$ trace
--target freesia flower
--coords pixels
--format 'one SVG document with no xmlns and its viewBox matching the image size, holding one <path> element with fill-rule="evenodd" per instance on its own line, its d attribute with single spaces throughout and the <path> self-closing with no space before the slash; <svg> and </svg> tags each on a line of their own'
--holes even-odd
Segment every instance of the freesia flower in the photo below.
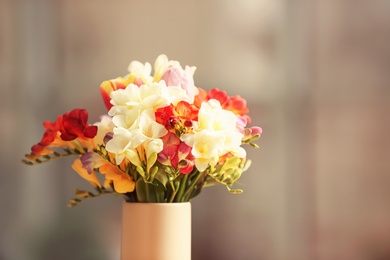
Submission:
<svg viewBox="0 0 390 260">
<path fill-rule="evenodd" d="M 127 114 L 132 110 L 146 110 L 151 108 L 154 109 L 162 108 L 171 104 L 176 104 L 181 101 L 189 99 L 187 94 L 182 88 L 178 87 L 167 87 L 164 81 L 157 82 L 153 82 L 148 85 L 142 85 L 139 87 L 131 83 L 126 89 L 112 92 L 111 97 L 112 98 L 111 102 L 113 105 L 108 114 L 112 116 Z"/>
<path fill-rule="evenodd" d="M 88 118 L 88 114 L 86 110 L 82 109 L 75 109 L 70 112 L 65 113 L 62 118 L 60 126 L 61 139 L 65 141 L 69 141 L 73 140 L 77 138 L 86 139 L 95 137 L 97 133 L 97 126 L 90 126 L 87 122 Z"/>
<path fill-rule="evenodd" d="M 109 152 L 115 155 L 115 160 L 117 164 L 120 164 L 124 158 L 128 158 L 131 161 L 136 165 L 142 165 L 135 150 L 138 146 L 147 139 L 136 133 L 136 130 L 130 131 L 124 128 L 120 127 L 116 127 L 114 130 L 114 134 L 112 139 L 107 142 L 105 149 Z"/>
<path fill-rule="evenodd" d="M 152 69 L 150 63 L 146 62 L 145 65 L 138 61 L 132 61 L 129 65 L 128 67 L 130 82 L 138 86 L 149 83 L 153 80 L 153 78 L 150 74 Z"/>
<path fill-rule="evenodd" d="M 193 168 L 193 157 L 191 153 L 192 148 L 185 143 L 180 141 L 180 140 L 174 133 L 168 132 L 162 139 L 164 146 L 163 150 L 159 154 L 158 159 L 160 163 L 167 166 L 171 165 L 175 169 L 179 169 L 180 173 L 186 174 L 191 172 Z"/>
<path fill-rule="evenodd" d="M 120 164 L 125 157 L 131 161 L 136 162 L 135 165 L 141 166 L 142 160 L 135 149 L 147 140 L 149 142 L 144 147 L 149 155 L 152 153 L 159 153 L 162 149 L 162 140 L 159 138 L 166 134 L 167 130 L 161 125 L 156 122 L 152 110 L 149 109 L 142 112 L 131 127 L 128 129 L 121 127 L 114 128 L 114 134 L 112 139 L 106 144 L 106 150 L 116 155 L 116 163 Z"/>
<path fill-rule="evenodd" d="M 33 165 L 68 156 L 76 156 L 71 168 L 94 187 L 95 193 L 76 189 L 76 198 L 71 200 L 68 206 L 74 206 L 83 200 L 110 193 L 122 195 L 127 201 L 142 202 L 181 202 L 188 201 L 199 194 L 202 187 L 217 184 L 225 185 L 230 192 L 239 194 L 242 190 L 230 188 L 248 168 L 251 161 L 246 159 L 246 151 L 242 146 L 248 144 L 253 147 L 259 147 L 253 142 L 261 136 L 262 128 L 255 126 L 247 126 L 251 123 L 246 102 L 241 96 L 229 96 L 226 92 L 216 88 L 209 91 L 196 87 L 193 77 L 196 67 L 187 65 L 182 67 L 178 61 L 168 59 L 167 55 L 159 55 L 156 60 L 153 67 L 148 63 L 136 61 L 130 62 L 127 75 L 102 82 L 100 90 L 104 103 L 108 110 L 106 114 L 100 117 L 99 121 L 91 125 L 88 122 L 88 112 L 84 109 L 75 109 L 57 117 L 55 122 L 48 121 L 44 122 L 45 131 L 40 141 L 31 148 L 31 153 L 24 156 L 23 163 Z"/>
<path fill-rule="evenodd" d="M 84 168 L 82 163 L 80 159 L 76 159 L 72 165 L 72 168 L 83 178 L 88 181 L 92 185 L 96 187 L 100 187 L 102 186 L 95 173 L 93 172 L 89 173 L 87 169 Z"/>
<path fill-rule="evenodd" d="M 199 93 L 198 88 L 195 87 L 194 82 L 193 76 L 197 67 L 191 66 L 187 66 L 183 69 L 178 61 L 168 60 L 167 55 L 161 55 L 156 59 L 155 66 L 155 73 L 154 80 L 157 81 L 164 80 L 167 86 L 176 86 L 181 88 L 185 90 L 189 96 L 189 103 L 194 103 L 194 97 Z"/>
<path fill-rule="evenodd" d="M 106 162 L 105 164 L 100 167 L 99 168 L 100 173 L 104 175 L 105 176 L 107 180 L 112 181 L 113 185 L 115 191 L 119 193 L 124 194 L 128 192 L 133 192 L 135 188 L 135 184 L 134 180 L 127 175 L 116 167 L 116 166 Z"/>
<path fill-rule="evenodd" d="M 251 118 L 247 115 L 249 111 L 247 107 L 247 104 L 245 99 L 238 95 L 236 96 L 228 96 L 227 92 L 225 91 L 220 90 L 217 88 L 213 88 L 215 89 L 211 89 L 208 93 L 201 89 L 199 89 L 200 93 L 197 97 L 197 104 L 200 106 L 202 103 L 207 101 L 211 99 L 215 99 L 219 101 L 222 107 L 223 108 L 227 110 L 231 111 L 235 114 L 240 116 L 246 118 L 247 123 L 251 123 Z"/>
<path fill-rule="evenodd" d="M 78 139 L 79 140 L 85 140 L 94 138 L 97 133 L 97 126 L 92 126 L 87 123 L 88 115 L 87 111 L 84 109 L 75 109 L 62 115 L 58 115 L 56 122 L 45 121 L 44 123 L 45 131 L 41 141 L 32 147 L 32 155 L 38 156 L 42 156 L 55 153 L 48 147 L 59 147 L 66 146 L 66 142 Z"/>
<path fill-rule="evenodd" d="M 223 109 L 218 101 L 213 99 L 203 103 L 199 111 L 197 128 L 195 130 L 194 134 L 185 134 L 181 137 L 187 144 L 193 147 L 192 153 L 195 157 L 195 165 L 200 171 L 204 171 L 208 165 L 214 166 L 218 162 L 219 158 L 227 153 L 231 153 L 239 157 L 245 157 L 246 153 L 244 149 L 240 147 L 243 134 L 237 130 L 237 117 L 233 112 Z"/>
</svg>

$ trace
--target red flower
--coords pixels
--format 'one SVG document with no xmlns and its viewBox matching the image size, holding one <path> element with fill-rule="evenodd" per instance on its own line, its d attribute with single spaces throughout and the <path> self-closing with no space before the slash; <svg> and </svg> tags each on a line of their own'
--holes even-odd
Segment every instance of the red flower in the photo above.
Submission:
<svg viewBox="0 0 390 260">
<path fill-rule="evenodd" d="M 32 147 L 31 150 L 33 154 L 37 155 L 41 155 L 48 152 L 45 148 L 54 142 L 57 136 L 58 130 L 59 132 L 60 125 L 62 121 L 62 115 L 60 115 L 55 122 L 46 121 L 43 123 L 45 130 L 45 132 L 40 142 Z"/>
<path fill-rule="evenodd" d="M 88 114 L 85 109 L 76 109 L 58 116 L 56 122 L 44 121 L 45 132 L 40 142 L 31 148 L 32 154 L 37 155 L 43 155 L 51 152 L 51 150 L 45 147 L 52 145 L 59 146 L 62 141 L 69 141 L 73 140 L 77 138 L 86 139 L 95 137 L 97 133 L 97 126 L 91 126 L 87 124 Z"/>
<path fill-rule="evenodd" d="M 173 112 L 174 106 L 172 105 L 157 109 L 156 113 L 155 111 L 156 122 L 161 124 L 165 126 L 165 128 L 169 130 L 172 129 L 177 122 L 178 121 L 176 117 L 174 116 Z"/>
<path fill-rule="evenodd" d="M 76 138 L 87 139 L 95 137 L 97 133 L 97 126 L 92 126 L 87 123 L 88 116 L 88 112 L 84 109 L 75 109 L 71 111 L 64 114 L 62 120 L 60 128 L 61 135 L 61 139 L 65 141 L 70 141 L 76 139 Z"/>
</svg>

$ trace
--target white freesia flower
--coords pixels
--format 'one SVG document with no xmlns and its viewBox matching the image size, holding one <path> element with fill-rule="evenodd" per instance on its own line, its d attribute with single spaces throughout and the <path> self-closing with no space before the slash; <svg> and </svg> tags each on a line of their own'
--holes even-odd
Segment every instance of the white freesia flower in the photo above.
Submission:
<svg viewBox="0 0 390 260">
<path fill-rule="evenodd" d="M 167 131 L 164 126 L 156 122 L 154 112 L 152 109 L 148 109 L 139 114 L 134 120 L 134 121 L 129 128 L 119 127 L 114 128 L 114 134 L 112 139 L 106 144 L 106 150 L 116 155 L 116 163 L 119 164 L 126 158 L 130 160 L 134 164 L 138 166 L 142 165 L 142 161 L 146 158 L 139 158 L 139 155 L 136 150 L 140 146 L 142 146 L 148 156 L 153 153 L 159 153 L 163 148 L 163 143 L 160 138 L 165 135 Z M 126 125 L 126 122 L 119 122 L 126 116 L 113 117 L 118 120 L 117 125 Z"/>
<path fill-rule="evenodd" d="M 199 111 L 198 120 L 198 127 L 201 129 L 206 129 L 216 131 L 226 130 L 229 131 L 237 131 L 237 116 L 232 112 L 228 110 L 222 109 L 219 100 L 212 99 L 207 102 L 202 103 L 201 107 Z"/>
<path fill-rule="evenodd" d="M 194 142 L 192 150 L 192 153 L 196 159 L 195 160 L 195 165 L 199 171 L 203 171 L 210 165 L 216 165 L 219 159 L 219 156 L 223 155 L 223 150 L 224 136 L 220 135 L 216 132 L 206 130 L 202 130 L 194 135 Z"/>
<path fill-rule="evenodd" d="M 154 111 L 152 109 L 148 109 L 148 110 L 143 111 L 138 118 L 136 123 L 133 127 L 138 130 L 140 134 L 144 136 L 145 138 L 150 140 L 154 139 L 158 139 L 163 136 L 168 132 L 164 126 L 156 122 Z"/>
<path fill-rule="evenodd" d="M 128 69 L 130 75 L 136 79 L 141 80 L 143 84 L 146 84 L 152 81 L 153 79 L 152 75 L 151 77 L 151 72 L 152 68 L 150 63 L 146 62 L 145 65 L 138 61 L 133 61 L 129 64 Z"/>
<path fill-rule="evenodd" d="M 237 116 L 232 112 L 224 109 L 223 110 L 218 100 L 211 99 L 207 103 L 203 103 L 199 111 L 198 119 L 198 123 L 193 134 L 186 134 L 182 136 L 181 140 L 192 146 L 192 153 L 195 158 L 195 164 L 199 171 L 203 171 L 210 165 L 216 165 L 220 156 L 222 156 L 229 152 L 241 158 L 246 156 L 246 151 L 241 147 L 241 141 L 243 136 L 244 135 L 237 130 Z"/>
<path fill-rule="evenodd" d="M 185 91 L 185 90 L 179 87 L 167 87 L 164 81 L 155 82 L 145 85 L 140 86 L 139 91 L 139 101 L 143 109 L 151 108 L 156 109 L 170 105 L 171 103 L 175 105 L 180 101 L 188 101 L 188 96 Z"/>
<path fill-rule="evenodd" d="M 122 127 L 128 129 L 132 128 L 139 116 L 141 112 L 141 109 L 137 108 L 132 108 L 134 109 L 129 109 L 122 114 L 118 114 L 114 116 L 112 120 L 115 126 L 120 127 Z"/>
<path fill-rule="evenodd" d="M 146 158 L 148 158 L 154 153 L 158 153 L 162 151 L 163 149 L 163 143 L 161 139 L 153 139 L 148 141 L 147 140 L 144 144 L 144 147 L 146 155 Z"/>
<path fill-rule="evenodd" d="M 140 161 L 137 154 L 135 150 L 138 146 L 144 142 L 146 138 L 139 134 L 138 134 L 136 130 L 132 131 L 121 127 L 115 127 L 114 130 L 114 134 L 112 139 L 107 142 L 106 146 L 106 150 L 112 153 L 116 156 L 115 160 L 118 165 L 122 162 L 125 157 L 132 161 L 133 164 L 137 165 L 141 165 Z"/>
<path fill-rule="evenodd" d="M 120 114 L 125 114 L 129 110 L 139 106 L 139 88 L 137 85 L 131 84 L 124 89 L 119 89 L 115 91 L 112 91 L 110 95 L 111 101 L 109 102 L 113 105 L 109 111 L 108 114 L 112 116 Z"/>
</svg>

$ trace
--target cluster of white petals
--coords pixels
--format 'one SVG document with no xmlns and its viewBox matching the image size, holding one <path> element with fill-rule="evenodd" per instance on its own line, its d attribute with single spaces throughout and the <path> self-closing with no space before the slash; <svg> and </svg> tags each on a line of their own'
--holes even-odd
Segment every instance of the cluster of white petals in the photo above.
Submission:
<svg viewBox="0 0 390 260">
<path fill-rule="evenodd" d="M 151 154 L 161 152 L 163 148 L 163 143 L 161 139 L 167 132 L 164 126 L 156 122 L 154 112 L 159 108 L 165 107 L 171 104 L 176 105 L 179 101 L 193 102 L 193 98 L 183 86 L 179 84 L 167 86 L 166 81 L 161 79 L 162 75 L 168 80 L 170 79 L 165 72 L 169 71 L 170 66 L 180 67 L 184 75 L 182 78 L 190 78 L 189 82 L 193 81 L 193 73 L 195 69 L 191 69 L 191 73 L 184 72 L 179 63 L 174 61 L 169 61 L 165 55 L 160 55 L 157 59 L 155 65 L 155 77 L 151 77 L 151 67 L 149 63 L 142 64 L 136 61 L 131 62 L 128 68 L 131 76 L 136 80 L 140 80 L 141 84 L 130 84 L 124 89 L 118 89 L 110 94 L 112 106 L 108 113 L 112 117 L 112 121 L 114 125 L 113 134 L 113 138 L 106 143 L 106 150 L 116 155 L 116 163 L 119 164 L 126 158 L 130 160 L 134 165 L 141 166 L 142 162 L 145 158 L 139 158 L 139 153 L 138 148 L 141 147 L 148 158 Z M 160 77 L 156 77 L 157 73 L 162 73 Z M 170 80 L 171 84 L 174 81 Z"/>
<path fill-rule="evenodd" d="M 108 113 L 111 116 L 113 116 L 113 121 L 115 125 L 127 128 L 131 127 L 131 126 L 142 111 L 150 109 L 155 110 L 172 104 L 176 105 L 180 101 L 188 101 L 189 98 L 185 90 L 179 87 L 167 87 L 164 81 L 152 82 L 148 84 L 144 84 L 139 87 L 137 85 L 131 84 L 124 89 L 121 89 L 111 92 L 111 103 L 113 106 Z"/>
<path fill-rule="evenodd" d="M 152 66 L 148 63 L 132 62 L 129 66 L 130 75 L 143 84 L 129 84 L 126 88 L 113 91 L 110 96 L 112 106 L 108 113 L 111 117 L 114 126 L 112 139 L 107 142 L 106 150 L 116 155 L 116 163 L 120 164 L 125 157 L 135 165 L 141 166 L 144 158 L 140 158 L 138 147 L 142 147 L 147 159 L 151 154 L 160 152 L 164 149 L 161 137 L 168 133 L 163 125 L 156 122 L 154 112 L 159 108 L 165 107 L 171 104 L 175 105 L 182 100 L 192 104 L 195 96 L 199 91 L 194 85 L 193 75 L 196 68 L 187 66 L 183 69 L 178 61 L 171 61 L 164 55 L 160 55 L 156 60 L 154 66 L 155 75 L 150 77 Z M 195 166 L 200 171 L 204 171 L 209 165 L 213 166 L 217 164 L 221 156 L 230 153 L 241 158 L 246 156 L 245 150 L 241 147 L 243 134 L 237 128 L 237 116 L 231 111 L 223 109 L 218 100 L 212 99 L 201 105 L 198 116 L 198 122 L 193 122 L 193 132 L 181 135 L 181 140 L 192 147 L 192 153 L 195 158 Z"/>
<path fill-rule="evenodd" d="M 120 126 L 115 127 L 113 131 L 113 138 L 106 143 L 106 150 L 116 155 L 116 163 L 119 164 L 126 158 L 130 160 L 134 165 L 141 166 L 144 158 L 139 158 L 139 154 L 136 149 L 141 145 L 144 152 L 145 151 L 147 158 L 153 153 L 159 153 L 163 148 L 163 144 L 161 137 L 165 135 L 167 131 L 163 125 L 159 124 L 155 121 L 154 110 L 148 109 L 141 112 L 137 117 L 133 119 L 134 123 L 128 128 Z"/>
<path fill-rule="evenodd" d="M 188 145 L 192 147 L 192 153 L 195 158 L 195 165 L 199 171 L 204 171 L 209 165 L 213 166 L 216 165 L 220 157 L 230 152 L 234 155 L 242 158 L 246 156 L 246 151 L 241 147 L 241 142 L 243 134 L 237 130 L 237 117 L 233 112 L 223 109 L 218 100 L 212 99 L 207 102 L 203 103 L 199 111 L 198 118 L 198 123 L 194 127 L 194 133 L 189 134 L 185 134 L 180 138 Z"/>
</svg>

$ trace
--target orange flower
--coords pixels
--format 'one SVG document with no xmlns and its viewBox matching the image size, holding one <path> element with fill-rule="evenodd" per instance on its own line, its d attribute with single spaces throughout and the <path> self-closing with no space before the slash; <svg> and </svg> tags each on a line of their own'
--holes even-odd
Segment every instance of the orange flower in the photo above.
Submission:
<svg viewBox="0 0 390 260">
<path fill-rule="evenodd" d="M 115 191 L 119 193 L 125 193 L 134 191 L 135 187 L 135 183 L 130 177 L 120 170 L 117 166 L 113 165 L 110 163 L 106 163 L 99 168 L 99 173 L 104 174 L 106 179 L 112 181 L 114 186 Z"/>
<path fill-rule="evenodd" d="M 196 106 L 192 105 L 185 101 L 181 101 L 175 106 L 172 105 L 157 109 L 155 113 L 156 119 L 157 122 L 165 126 L 166 129 L 172 132 L 180 131 L 179 132 L 185 131 L 192 126 L 192 121 L 197 119 L 198 113 L 198 109 Z"/>
</svg>

